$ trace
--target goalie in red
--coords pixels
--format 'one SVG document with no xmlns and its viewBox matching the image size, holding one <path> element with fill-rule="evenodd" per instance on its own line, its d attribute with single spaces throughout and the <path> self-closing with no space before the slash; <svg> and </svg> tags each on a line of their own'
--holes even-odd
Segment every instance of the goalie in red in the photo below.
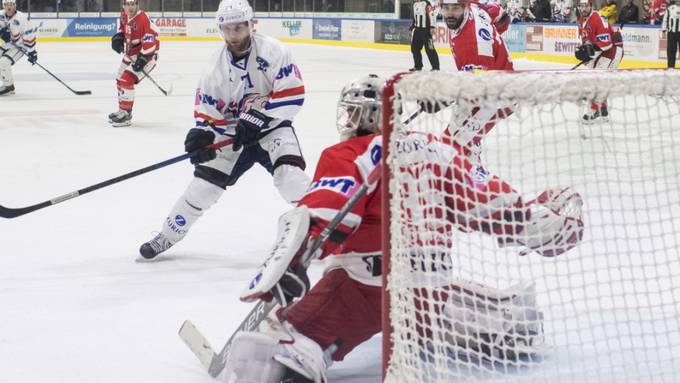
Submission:
<svg viewBox="0 0 680 383">
<path fill-rule="evenodd" d="M 325 382 L 326 370 L 333 361 L 340 361 L 354 348 L 381 331 L 381 186 L 379 182 L 371 186 L 331 235 L 319 255 L 328 265 L 322 278 L 308 291 L 309 281 L 298 261 L 307 246 L 337 214 L 357 188 L 368 181 L 368 176 L 381 161 L 382 139 L 380 133 L 383 80 L 374 75 L 351 81 L 342 91 L 338 106 L 337 123 L 342 142 L 323 150 L 310 189 L 295 208 L 280 217 L 277 238 L 268 260 L 240 298 L 245 301 L 276 297 L 284 308 L 261 324 L 259 332 L 239 332 L 234 338 L 226 366 L 226 380 L 232 382 L 278 382 L 287 379 L 298 382 Z M 580 215 L 580 197 L 568 188 L 543 192 L 540 198 L 527 202 L 508 184 L 471 163 L 447 142 L 414 133 L 398 138 L 403 148 L 409 147 L 408 161 L 417 167 L 425 165 L 439 172 L 449 180 L 440 191 L 441 211 L 456 211 L 449 217 L 447 230 L 480 231 L 496 237 L 504 244 L 515 244 L 544 256 L 558 255 L 576 246 L 582 237 L 583 225 Z M 452 322 L 461 320 L 461 311 L 467 312 L 465 325 L 484 328 L 488 334 L 505 338 L 511 331 L 516 342 L 519 333 L 523 343 L 510 345 L 497 342 L 501 347 L 512 348 L 518 352 L 538 352 L 542 343 L 541 313 L 536 308 L 532 283 L 521 284 L 504 291 L 465 281 L 455 281 L 449 269 L 444 294 L 434 303 Z M 579 211 L 564 215 L 566 205 L 579 207 Z M 475 299 L 488 299 L 482 313 Z M 490 315 L 498 319 L 495 326 L 482 319 Z M 475 294 L 462 300 L 455 290 Z M 468 197 L 463 201 L 452 201 L 454 195 Z M 492 347 L 485 352 L 494 354 L 499 351 Z M 498 303 L 489 306 L 488 300 Z"/>
</svg>

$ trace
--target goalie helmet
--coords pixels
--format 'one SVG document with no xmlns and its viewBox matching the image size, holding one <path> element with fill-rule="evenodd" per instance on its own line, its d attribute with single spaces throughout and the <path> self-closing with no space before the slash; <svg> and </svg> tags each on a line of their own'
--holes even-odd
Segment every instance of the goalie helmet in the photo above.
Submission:
<svg viewBox="0 0 680 383">
<path fill-rule="evenodd" d="M 338 102 L 336 122 L 341 141 L 360 135 L 381 132 L 382 95 L 385 84 L 385 80 L 374 74 L 370 75 L 353 80 L 346 85 L 341 92 L 340 98 Z"/>
<path fill-rule="evenodd" d="M 226 24 L 246 22 L 250 24 L 253 18 L 253 11 L 247 0 L 222 0 L 219 5 L 215 16 L 218 26 Z"/>
<path fill-rule="evenodd" d="M 2 3 L 3 5 L 8 4 L 12 4 L 16 6 L 16 0 L 2 0 Z"/>
</svg>

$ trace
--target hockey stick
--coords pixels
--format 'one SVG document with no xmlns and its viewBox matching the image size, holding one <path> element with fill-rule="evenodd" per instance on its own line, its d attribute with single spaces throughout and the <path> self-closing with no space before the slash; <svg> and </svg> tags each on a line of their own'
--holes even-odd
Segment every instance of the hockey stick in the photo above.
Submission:
<svg viewBox="0 0 680 383">
<path fill-rule="evenodd" d="M 167 166 L 187 159 L 197 154 L 205 148 L 203 148 L 151 165 L 125 174 L 67 194 L 30 206 L 19 208 L 8 208 L 0 205 L 0 217 L 5 218 L 15 218 L 32 212 L 50 206 L 78 197 L 82 195 L 123 181 Z M 227 140 L 212 144 L 206 147 L 209 148 L 218 149 L 234 142 L 231 138 Z"/>
<path fill-rule="evenodd" d="M 159 89 L 165 96 L 169 96 L 171 93 L 173 88 L 171 84 L 167 91 L 162 88 L 146 71 L 142 69 L 142 73 Z"/>
<path fill-rule="evenodd" d="M 72 92 L 77 95 L 90 95 L 93 93 L 89 90 L 83 91 L 77 91 L 73 89 L 65 83 L 55 75 L 43 66 L 38 62 L 36 60 L 35 65 L 37 65 L 41 68 L 51 76 L 67 88 Z M 12 45 L 20 51 L 23 55 L 28 56 L 28 52 L 24 50 L 24 49 L 13 42 L 12 41 Z M 36 29 L 40 27 L 38 25 L 38 27 Z"/>
<path fill-rule="evenodd" d="M 260 323 L 276 306 L 276 300 L 272 299 L 270 303 L 260 300 L 241 323 L 236 330 L 229 338 L 219 353 L 216 354 L 206 339 L 191 321 L 187 320 L 183 323 L 179 331 L 179 335 L 189 348 L 196 356 L 212 378 L 217 378 L 224 369 L 234 337 L 239 331 L 254 331 Z M 381 164 L 379 163 L 368 176 L 367 182 L 360 187 L 349 199 L 342 208 L 328 224 L 305 252 L 301 260 L 305 268 L 309 266 L 317 250 L 324 244 L 335 229 L 356 204 L 366 193 L 371 186 L 375 184 L 380 177 L 381 171 Z"/>
</svg>

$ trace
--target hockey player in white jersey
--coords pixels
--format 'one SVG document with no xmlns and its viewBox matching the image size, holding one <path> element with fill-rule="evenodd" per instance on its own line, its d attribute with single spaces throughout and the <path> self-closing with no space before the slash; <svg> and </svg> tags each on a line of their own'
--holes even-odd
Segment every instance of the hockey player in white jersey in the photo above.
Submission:
<svg viewBox="0 0 680 383">
<path fill-rule="evenodd" d="M 16 0 L 2 0 L 3 8 L 0 12 L 0 37 L 2 41 L 0 48 L 0 96 L 14 94 L 15 89 L 11 67 L 25 55 L 22 50 L 26 52 L 28 61 L 32 64 L 37 63 L 37 58 L 35 29 L 30 24 L 27 17 L 24 13 L 17 10 L 16 5 Z"/>
<path fill-rule="evenodd" d="M 208 69 L 200 79 L 195 100 L 195 114 L 196 126 L 186 135 L 185 150 L 190 152 L 224 140 L 233 140 L 233 144 L 220 150 L 206 149 L 190 159 L 195 164 L 194 177 L 165 220 L 160 233 L 140 247 L 140 255 L 151 259 L 180 241 L 198 218 L 220 198 L 226 187 L 234 185 L 242 174 L 258 162 L 272 175 L 274 184 L 283 198 L 290 203 L 295 203 L 304 195 L 310 180 L 304 172 L 305 164 L 292 122 L 304 102 L 304 85 L 299 69 L 293 61 L 289 50 L 279 41 L 252 31 L 253 10 L 246 0 L 222 0 L 216 13 L 216 21 L 226 44 L 211 58 Z"/>
</svg>

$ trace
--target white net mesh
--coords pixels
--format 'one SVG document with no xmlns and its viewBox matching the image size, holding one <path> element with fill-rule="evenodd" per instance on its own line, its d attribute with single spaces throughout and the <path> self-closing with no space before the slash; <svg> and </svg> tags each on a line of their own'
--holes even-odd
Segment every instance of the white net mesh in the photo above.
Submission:
<svg viewBox="0 0 680 383">
<path fill-rule="evenodd" d="M 382 117 L 392 121 L 386 163 L 390 171 L 390 272 L 388 279 L 392 349 L 387 382 L 461 382 L 465 381 L 680 382 L 680 109 L 680 72 L 666 71 L 574 72 L 523 73 L 428 73 L 406 76 L 395 84 L 394 114 Z M 442 108 L 437 113 L 422 113 L 406 124 L 402 123 L 420 106 Z M 478 146 L 475 134 L 491 127 L 487 122 L 496 113 L 495 125 Z M 583 121 L 584 113 L 596 119 Z"/>
</svg>

